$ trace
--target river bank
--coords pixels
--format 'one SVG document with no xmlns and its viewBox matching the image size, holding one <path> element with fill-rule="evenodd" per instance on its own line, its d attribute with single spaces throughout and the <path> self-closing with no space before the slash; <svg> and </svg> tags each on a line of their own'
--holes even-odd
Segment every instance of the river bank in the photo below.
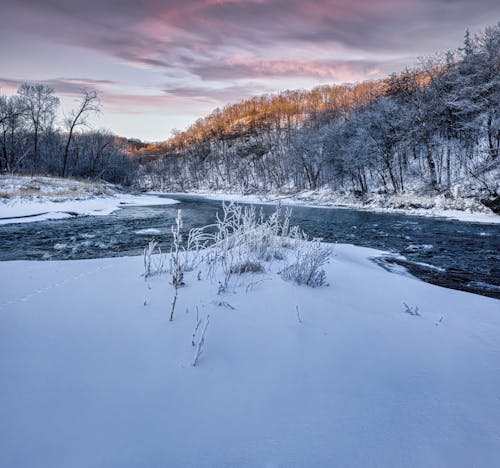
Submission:
<svg viewBox="0 0 500 468">
<path fill-rule="evenodd" d="M 345 208 L 387 213 L 396 213 L 430 217 L 440 217 L 468 222 L 500 224 L 500 216 L 474 199 L 450 199 L 443 195 L 429 196 L 420 196 L 412 194 L 390 195 L 375 195 L 363 200 L 355 197 L 351 194 L 339 194 L 326 190 L 301 192 L 289 195 L 285 195 L 277 193 L 259 194 L 242 194 L 237 192 L 197 190 L 186 192 L 166 192 L 150 191 L 149 194 L 179 194 L 226 201 L 235 201 L 244 203 L 273 204 L 279 203 L 292 206 Z"/>
<path fill-rule="evenodd" d="M 115 185 L 99 182 L 91 182 L 51 177 L 0 176 L 0 224 L 23 223 L 39 221 L 69 218 L 77 216 L 96 215 L 105 216 L 116 210 L 126 206 L 169 205 L 177 202 L 161 197 L 142 195 L 127 193 Z"/>
<path fill-rule="evenodd" d="M 124 206 L 171 205 L 176 202 L 156 195 L 180 194 L 216 200 L 235 201 L 245 203 L 272 204 L 279 203 L 292 206 L 346 208 L 378 212 L 407 214 L 421 216 L 441 217 L 469 222 L 500 224 L 500 217 L 474 199 L 458 198 L 450 199 L 443 195 L 429 196 L 420 196 L 408 194 L 394 195 L 375 195 L 363 200 L 355 197 L 351 194 L 337 194 L 327 190 L 299 192 L 291 195 L 275 194 L 243 194 L 235 192 L 217 191 L 171 192 L 161 192 L 151 191 L 146 194 L 129 193 L 114 185 L 100 182 L 90 182 L 50 177 L 0 176 L 0 224 L 21 223 L 88 215 L 107 215 Z"/>
</svg>

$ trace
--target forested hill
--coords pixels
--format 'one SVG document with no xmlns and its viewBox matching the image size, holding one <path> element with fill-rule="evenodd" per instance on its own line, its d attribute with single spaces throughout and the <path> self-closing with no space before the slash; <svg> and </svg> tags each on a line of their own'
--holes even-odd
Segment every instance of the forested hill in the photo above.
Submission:
<svg viewBox="0 0 500 468">
<path fill-rule="evenodd" d="M 246 193 L 271 191 L 282 193 L 322 189 L 364 197 L 371 193 L 445 193 L 451 197 L 462 194 L 494 199 L 499 193 L 498 157 L 500 141 L 500 23 L 474 36 L 466 33 L 464 43 L 458 49 L 419 60 L 418 66 L 379 81 L 370 81 L 354 85 L 324 86 L 308 91 L 286 91 L 279 94 L 256 97 L 216 110 L 167 141 L 141 149 L 143 155 L 139 179 L 144 186 L 169 190 L 224 189 Z"/>
</svg>

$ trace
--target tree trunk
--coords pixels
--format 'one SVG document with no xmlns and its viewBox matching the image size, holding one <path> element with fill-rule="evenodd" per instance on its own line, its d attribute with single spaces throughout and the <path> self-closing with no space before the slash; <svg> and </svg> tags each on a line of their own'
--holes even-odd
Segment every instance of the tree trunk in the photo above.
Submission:
<svg viewBox="0 0 500 468">
<path fill-rule="evenodd" d="M 498 148 L 495 148 L 493 141 L 492 126 L 492 118 L 491 114 L 488 114 L 487 125 L 488 144 L 489 148 L 489 154 L 492 159 L 496 159 L 498 155 Z"/>
<path fill-rule="evenodd" d="M 446 162 L 446 168 L 447 184 L 447 188 L 450 189 L 451 185 L 451 151 L 449 143 L 447 147 Z"/>
<path fill-rule="evenodd" d="M 429 170 L 430 180 L 431 187 L 436 190 L 438 186 L 437 182 L 436 167 L 436 166 L 432 153 L 431 146 L 427 144 L 427 149 L 426 156 Z"/>
<path fill-rule="evenodd" d="M 34 175 L 35 168 L 37 167 L 38 157 L 38 126 L 35 126 L 34 139 L 34 157 L 33 162 L 32 175 Z"/>
<path fill-rule="evenodd" d="M 64 178 L 66 175 L 67 164 L 69 151 L 72 135 L 72 129 L 69 134 L 67 142 L 65 148 L 65 150 L 63 158 L 63 165 L 61 175 Z"/>
</svg>

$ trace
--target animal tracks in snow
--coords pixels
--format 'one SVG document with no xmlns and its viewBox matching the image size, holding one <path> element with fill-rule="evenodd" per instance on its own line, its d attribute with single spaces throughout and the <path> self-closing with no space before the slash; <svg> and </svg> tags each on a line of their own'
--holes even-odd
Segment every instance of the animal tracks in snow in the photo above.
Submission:
<svg viewBox="0 0 500 468">
<path fill-rule="evenodd" d="M 109 269 L 114 266 L 111 264 L 107 265 L 104 265 L 75 275 L 71 275 L 62 280 L 52 283 L 44 287 L 40 287 L 19 297 L 7 300 L 7 301 L 0 303 L 0 311 L 5 309 L 9 306 L 29 301 L 31 299 L 54 289 L 64 286 L 68 285 L 70 283 L 81 280 L 83 278 L 91 276 L 101 271 Z"/>
</svg>

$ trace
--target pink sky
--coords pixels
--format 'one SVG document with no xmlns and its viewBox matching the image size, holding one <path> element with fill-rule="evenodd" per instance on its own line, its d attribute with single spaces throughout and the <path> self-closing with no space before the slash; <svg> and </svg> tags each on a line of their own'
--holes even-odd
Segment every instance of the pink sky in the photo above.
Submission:
<svg viewBox="0 0 500 468">
<path fill-rule="evenodd" d="M 0 92 L 13 93 L 22 81 L 39 81 L 51 85 L 62 98 L 63 110 L 71 108 L 80 88 L 90 87 L 100 91 L 104 114 L 94 123 L 121 135 L 149 140 L 164 140 L 173 128 L 182 129 L 214 108 L 258 94 L 296 88 L 310 88 L 317 85 L 358 81 L 380 77 L 416 63 L 417 57 L 459 46 L 467 26 L 474 32 L 494 23 L 500 16 L 500 6 L 496 0 L 383 0 L 379 1 L 317 0 L 141 0 L 3 0 L 0 18 Z"/>
</svg>

